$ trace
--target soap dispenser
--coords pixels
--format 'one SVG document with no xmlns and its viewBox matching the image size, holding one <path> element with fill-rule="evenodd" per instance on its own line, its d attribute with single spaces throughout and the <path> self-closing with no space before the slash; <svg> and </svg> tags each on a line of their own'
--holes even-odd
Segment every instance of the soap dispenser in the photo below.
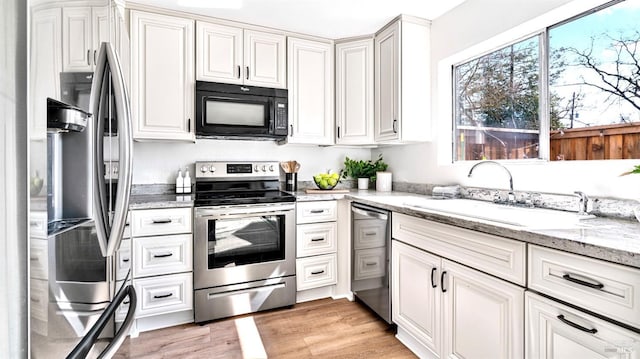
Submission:
<svg viewBox="0 0 640 359">
<path fill-rule="evenodd" d="M 177 193 L 184 193 L 184 178 L 183 180 L 181 169 L 179 169 L 178 172 L 175 183 L 176 188 L 175 191 Z"/>
<path fill-rule="evenodd" d="M 184 189 L 183 193 L 191 193 L 191 180 L 188 169 L 185 169 L 185 173 L 183 181 L 183 189 Z"/>
</svg>

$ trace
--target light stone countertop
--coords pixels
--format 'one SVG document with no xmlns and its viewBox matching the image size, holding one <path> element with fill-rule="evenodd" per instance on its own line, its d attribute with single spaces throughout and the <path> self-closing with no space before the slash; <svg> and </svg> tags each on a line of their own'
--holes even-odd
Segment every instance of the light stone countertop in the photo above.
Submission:
<svg viewBox="0 0 640 359">
<path fill-rule="evenodd" d="M 640 222 L 636 221 L 603 217 L 592 218 L 585 224 L 575 228 L 563 229 L 537 229 L 511 226 L 467 217 L 456 217 L 438 212 L 403 206 L 392 197 L 401 197 L 405 196 L 431 198 L 427 196 L 403 192 L 384 192 L 351 190 L 348 194 L 307 194 L 303 192 L 296 193 L 298 201 L 328 200 L 345 198 L 365 204 L 412 216 L 513 239 L 608 261 L 633 267 L 640 268 Z"/>
<path fill-rule="evenodd" d="M 405 196 L 431 198 L 427 196 L 404 192 L 378 192 L 374 190 L 361 190 L 353 189 L 348 193 L 334 193 L 308 194 L 302 190 L 294 193 L 299 202 L 310 201 L 347 199 L 412 216 L 504 237 L 587 256 L 633 267 L 640 268 L 640 222 L 636 221 L 602 217 L 591 219 L 585 225 L 568 229 L 537 229 L 522 227 L 516 227 L 469 217 L 453 216 L 424 209 L 403 206 L 399 201 L 392 198 Z M 130 209 L 172 208 L 177 207 L 192 207 L 194 195 L 178 195 L 174 194 L 156 195 L 132 195 Z"/>
</svg>

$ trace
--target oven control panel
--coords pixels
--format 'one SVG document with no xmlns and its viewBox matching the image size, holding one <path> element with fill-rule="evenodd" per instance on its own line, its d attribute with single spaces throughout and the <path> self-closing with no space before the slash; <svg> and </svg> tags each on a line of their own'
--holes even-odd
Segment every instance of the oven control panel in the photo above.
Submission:
<svg viewBox="0 0 640 359">
<path fill-rule="evenodd" d="M 196 179 L 205 179 L 209 178 L 213 179 L 230 178 L 258 177 L 262 178 L 269 177 L 279 177 L 279 162 L 273 161 L 257 161 L 255 162 L 196 162 L 195 166 L 196 174 Z"/>
</svg>

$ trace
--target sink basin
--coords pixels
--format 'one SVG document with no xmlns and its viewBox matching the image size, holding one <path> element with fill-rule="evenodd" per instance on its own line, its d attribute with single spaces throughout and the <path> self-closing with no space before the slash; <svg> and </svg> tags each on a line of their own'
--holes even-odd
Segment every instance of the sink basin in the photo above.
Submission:
<svg viewBox="0 0 640 359">
<path fill-rule="evenodd" d="M 455 199 L 441 200 L 407 196 L 402 199 L 402 205 L 408 207 L 426 211 L 492 222 L 515 227 L 537 229 L 558 229 L 582 227 L 585 220 L 596 218 L 592 215 L 583 215 L 573 212 L 536 208 L 529 208 L 510 206 L 468 199 Z"/>
</svg>

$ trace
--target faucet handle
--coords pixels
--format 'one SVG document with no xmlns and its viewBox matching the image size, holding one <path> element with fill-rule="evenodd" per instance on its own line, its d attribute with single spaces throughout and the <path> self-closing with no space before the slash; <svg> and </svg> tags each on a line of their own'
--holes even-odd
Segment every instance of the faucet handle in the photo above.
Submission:
<svg viewBox="0 0 640 359">
<path fill-rule="evenodd" d="M 579 198 L 579 208 L 578 213 L 581 214 L 588 214 L 590 208 L 589 203 L 590 205 L 590 200 L 588 196 L 583 192 L 579 191 L 574 191 L 574 194 L 578 196 Z"/>
</svg>

